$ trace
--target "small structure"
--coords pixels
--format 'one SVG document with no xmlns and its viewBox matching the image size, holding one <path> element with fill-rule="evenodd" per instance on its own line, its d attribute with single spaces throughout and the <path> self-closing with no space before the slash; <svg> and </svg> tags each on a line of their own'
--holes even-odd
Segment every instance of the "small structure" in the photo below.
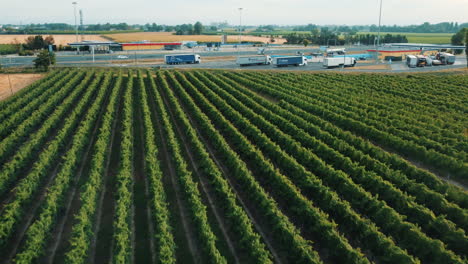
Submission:
<svg viewBox="0 0 468 264">
<path fill-rule="evenodd" d="M 378 50 L 374 49 L 367 50 L 368 53 L 372 55 L 372 57 L 376 58 L 380 60 L 385 60 L 400 61 L 405 60 L 407 55 L 419 55 L 434 56 L 443 49 L 449 49 L 453 50 L 460 49 L 465 49 L 465 46 L 456 46 L 448 44 L 433 44 L 411 43 L 391 43 L 382 48 Z"/>
<path fill-rule="evenodd" d="M 398 61 L 402 61 L 406 59 L 406 56 L 411 55 L 434 55 L 438 52 L 435 50 L 426 50 L 426 51 L 418 49 L 411 49 L 391 48 L 387 48 L 383 49 L 378 49 L 380 50 L 371 49 L 366 51 L 372 56 L 370 57 L 376 58 L 379 60 L 383 60 L 387 61 L 392 60 L 393 62 Z"/>
<path fill-rule="evenodd" d="M 142 42 L 121 43 L 122 49 L 122 50 L 126 51 L 131 50 L 156 50 L 161 49 L 170 50 L 181 49 L 183 43 L 179 42 L 148 42 L 144 41 Z"/>
<path fill-rule="evenodd" d="M 117 51 L 121 50 L 121 45 L 118 43 L 110 41 L 80 41 L 82 42 L 78 42 L 68 43 L 69 46 L 77 48 L 78 51 L 87 51 L 91 52 L 93 51 L 96 53 L 109 53 L 112 51 Z"/>
</svg>

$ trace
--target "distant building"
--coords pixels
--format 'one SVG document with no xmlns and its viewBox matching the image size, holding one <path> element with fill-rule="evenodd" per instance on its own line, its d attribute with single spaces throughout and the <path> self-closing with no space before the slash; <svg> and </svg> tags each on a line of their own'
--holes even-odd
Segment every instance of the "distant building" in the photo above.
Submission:
<svg viewBox="0 0 468 264">
<path fill-rule="evenodd" d="M 164 49 L 168 50 L 181 49 L 183 43 L 179 42 L 165 42 L 161 43 L 143 42 L 122 43 L 118 43 L 110 41 L 84 41 L 80 42 L 67 43 L 72 47 L 75 47 L 81 50 L 91 50 L 91 47 L 93 47 L 96 53 L 107 53 L 111 51 L 116 51 L 145 50 L 151 50 Z"/>
<path fill-rule="evenodd" d="M 435 55 L 437 52 L 437 50 L 428 50 L 412 49 L 390 48 L 386 48 L 382 49 L 379 49 L 378 51 L 374 49 L 370 49 L 366 51 L 374 58 L 378 58 L 379 60 L 392 61 L 400 61 L 405 60 L 407 55 Z"/>
<path fill-rule="evenodd" d="M 133 42 L 131 43 L 121 43 L 120 45 L 122 46 L 122 50 L 126 51 L 131 50 L 151 50 L 164 49 L 168 50 L 181 49 L 183 43 L 179 42 L 164 42 L 160 43 L 148 42 Z"/>
</svg>

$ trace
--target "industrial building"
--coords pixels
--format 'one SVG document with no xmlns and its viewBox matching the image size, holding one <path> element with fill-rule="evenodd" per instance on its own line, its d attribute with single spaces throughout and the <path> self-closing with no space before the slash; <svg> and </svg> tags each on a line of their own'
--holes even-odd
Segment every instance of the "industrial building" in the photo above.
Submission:
<svg viewBox="0 0 468 264">
<path fill-rule="evenodd" d="M 367 50 L 367 51 L 371 56 L 372 58 L 376 58 L 380 60 L 384 60 L 387 61 L 391 60 L 394 61 L 400 61 L 405 60 L 407 55 L 434 55 L 439 51 L 435 50 L 429 50 L 409 49 L 387 48 L 386 49 L 382 49 L 378 50 L 372 49 Z"/>
<path fill-rule="evenodd" d="M 393 61 L 400 61 L 405 60 L 407 55 L 422 55 L 431 56 L 435 55 L 442 50 L 446 49 L 457 50 L 462 50 L 466 48 L 463 46 L 446 45 L 432 44 L 408 43 L 393 43 L 388 45 L 388 46 L 378 50 L 374 49 L 370 49 L 366 51 L 373 57 L 380 60 L 384 60 L 389 61 L 390 59 Z"/>
<path fill-rule="evenodd" d="M 132 42 L 130 43 L 121 43 L 122 50 L 126 51 L 131 50 L 156 50 L 161 49 L 172 50 L 181 49 L 183 43 L 179 42 L 161 42 L 163 43 L 155 42 Z"/>
<path fill-rule="evenodd" d="M 111 51 L 119 51 L 142 50 L 156 50 L 160 49 L 173 50 L 181 49 L 183 44 L 182 42 L 138 42 L 124 43 L 120 43 L 109 41 L 105 42 L 97 41 L 84 41 L 78 42 L 69 43 L 70 47 L 75 47 L 79 50 L 84 51 L 90 51 L 94 49 L 94 53 L 108 53 Z"/>
</svg>

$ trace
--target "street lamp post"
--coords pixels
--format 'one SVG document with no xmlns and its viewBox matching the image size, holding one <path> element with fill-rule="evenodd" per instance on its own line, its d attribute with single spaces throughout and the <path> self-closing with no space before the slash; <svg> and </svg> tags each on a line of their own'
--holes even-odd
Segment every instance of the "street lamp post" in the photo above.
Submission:
<svg viewBox="0 0 468 264">
<path fill-rule="evenodd" d="M 75 25 L 76 41 L 77 43 L 78 41 L 78 34 L 77 19 L 77 3 L 76 1 L 71 3 L 74 5 L 74 13 Z"/>
<path fill-rule="evenodd" d="M 242 30 L 241 26 L 242 28 L 242 12 L 243 8 L 238 8 L 239 12 L 239 46 L 241 43 L 241 31 L 242 33 L 241 29 Z"/>
<path fill-rule="evenodd" d="M 238 42 L 239 42 L 237 49 L 238 51 L 238 58 L 240 55 L 240 51 L 241 41 L 242 19 L 242 12 L 243 8 L 238 8 L 239 12 L 239 38 Z"/>
<path fill-rule="evenodd" d="M 78 42 L 78 35 L 77 18 L 77 2 L 75 1 L 71 3 L 74 5 L 74 10 L 75 26 L 76 42 Z M 77 54 L 79 54 L 79 45 L 75 46 L 77 47 Z"/>
<path fill-rule="evenodd" d="M 379 16 L 379 20 L 378 31 L 377 41 L 376 56 L 377 56 L 376 61 L 379 55 L 380 38 L 381 28 L 381 22 L 382 8 L 382 4 L 383 0 L 380 0 Z"/>
</svg>

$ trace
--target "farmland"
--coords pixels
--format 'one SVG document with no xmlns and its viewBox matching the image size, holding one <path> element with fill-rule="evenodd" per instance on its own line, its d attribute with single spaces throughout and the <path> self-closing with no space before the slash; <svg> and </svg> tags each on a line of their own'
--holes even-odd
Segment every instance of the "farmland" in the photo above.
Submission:
<svg viewBox="0 0 468 264">
<path fill-rule="evenodd" d="M 454 35 L 451 33 L 415 33 L 395 32 L 382 32 L 381 34 L 385 35 L 386 34 L 398 34 L 403 35 L 407 37 L 409 43 L 417 43 L 438 44 L 450 44 L 451 42 L 451 37 Z M 377 33 L 375 32 L 360 32 L 357 34 L 372 34 L 377 35 Z"/>
<path fill-rule="evenodd" d="M 42 78 L 44 74 L 0 74 L 0 100 L 3 100 L 16 93 L 36 81 Z"/>
<path fill-rule="evenodd" d="M 370 263 L 466 263 L 468 256 L 468 194 L 465 188 L 468 175 L 468 96 L 468 75 L 405 75 L 262 72 L 258 71 L 148 70 L 144 69 L 104 70 L 61 69 L 51 73 L 0 104 L 0 254 L 2 263 Z M 440 178 L 448 178 L 460 188 Z"/>
<path fill-rule="evenodd" d="M 0 34 L 0 44 L 6 44 L 25 43 L 27 38 L 30 36 L 36 36 L 34 35 L 26 35 L 28 34 L 18 35 L 8 34 L 4 35 Z M 58 34 L 60 35 L 52 35 L 54 39 L 54 44 L 64 46 L 69 44 L 67 43 L 75 42 L 76 40 L 76 36 L 71 34 L 67 35 L 62 35 Z M 83 35 L 84 39 L 84 40 L 91 41 L 105 41 L 107 40 L 99 35 Z M 48 34 L 44 34 L 43 37 L 49 36 Z"/>
<path fill-rule="evenodd" d="M 12 44 L 0 44 L 0 55 L 13 54 L 17 52 L 17 48 Z"/>
<path fill-rule="evenodd" d="M 132 33 L 110 34 L 105 36 L 112 39 L 117 42 L 128 42 L 141 41 L 145 40 L 155 42 L 163 42 L 186 41 L 211 42 L 221 42 L 221 35 L 175 35 L 171 32 L 139 32 L 137 33 Z M 262 42 L 266 43 L 271 41 L 269 37 L 264 37 L 244 35 L 242 37 L 242 41 L 255 42 Z M 228 35 L 228 42 L 238 42 L 240 36 L 236 35 Z M 287 40 L 280 38 L 275 38 L 275 44 L 282 44 Z"/>
</svg>

